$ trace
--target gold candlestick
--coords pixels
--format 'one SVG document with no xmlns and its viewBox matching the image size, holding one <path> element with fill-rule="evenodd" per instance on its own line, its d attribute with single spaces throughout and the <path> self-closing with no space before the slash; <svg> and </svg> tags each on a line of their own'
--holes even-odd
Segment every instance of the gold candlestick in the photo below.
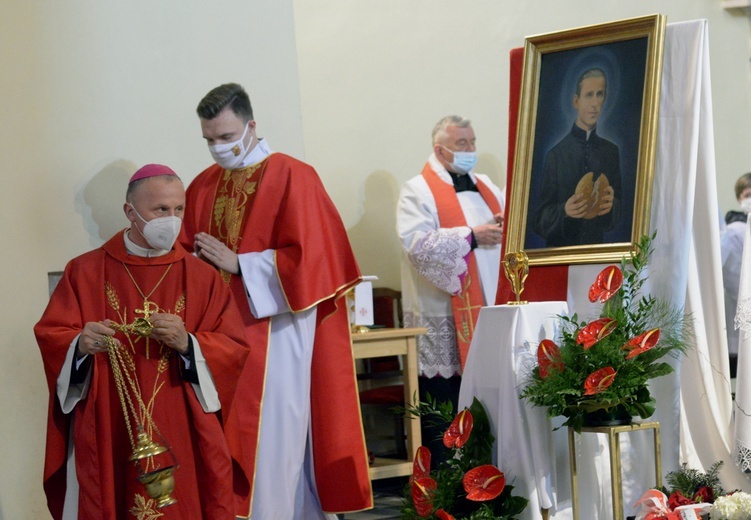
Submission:
<svg viewBox="0 0 751 520">
<path fill-rule="evenodd" d="M 516 296 L 516 301 L 508 301 L 508 305 L 524 305 L 529 302 L 521 300 L 521 294 L 524 289 L 524 284 L 529 272 L 529 263 L 527 254 L 523 251 L 507 253 L 502 262 L 504 269 L 505 275 L 511 284 L 512 289 Z"/>
</svg>

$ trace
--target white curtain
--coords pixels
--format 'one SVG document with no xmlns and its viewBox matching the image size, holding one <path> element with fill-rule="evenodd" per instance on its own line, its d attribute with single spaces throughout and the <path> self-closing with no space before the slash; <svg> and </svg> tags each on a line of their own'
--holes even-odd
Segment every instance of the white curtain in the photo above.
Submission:
<svg viewBox="0 0 751 520">
<path fill-rule="evenodd" d="M 650 229 L 658 231 L 649 267 L 650 275 L 644 289 L 654 295 L 668 299 L 691 314 L 695 348 L 679 359 L 668 359 L 676 373 L 653 380 L 650 389 L 657 402 L 656 414 L 650 419 L 661 422 L 662 474 L 675 470 L 685 461 L 691 469 L 706 470 L 716 461 L 725 461 L 720 477 L 726 489 L 751 490 L 751 483 L 732 463 L 732 406 L 724 312 L 717 192 L 713 134 L 707 21 L 668 23 L 661 89 L 657 148 Z M 594 434 L 577 435 L 581 518 L 608 518 L 612 515 L 610 491 L 610 470 L 605 439 L 593 440 Z M 633 505 L 654 483 L 651 431 L 621 435 L 624 515 L 635 515 Z M 587 289 L 603 265 L 585 265 L 569 267 L 569 309 L 585 318 L 593 318 L 600 309 L 588 302 Z M 560 430 L 554 434 L 558 462 L 557 475 L 559 509 L 554 516 L 555 520 L 570 518 L 567 449 Z"/>
<path fill-rule="evenodd" d="M 725 488 L 750 490 L 751 484 L 732 463 L 732 406 L 725 322 L 720 247 L 720 228 L 716 181 L 709 57 L 708 23 L 703 20 L 669 25 L 662 85 L 655 186 L 653 198 L 652 227 L 658 230 L 656 249 L 650 266 L 654 274 L 650 279 L 651 293 L 666 297 L 679 304 L 684 303 L 686 311 L 692 315 L 696 347 L 681 359 L 679 374 L 671 381 L 663 377 L 655 387 L 658 398 L 658 412 L 663 432 L 663 472 L 677 468 L 679 459 L 693 469 L 706 470 L 716 461 L 725 461 L 721 476 Z M 676 383 L 678 392 L 677 404 L 675 397 Z M 679 454 L 674 448 L 680 446 Z"/>
</svg>

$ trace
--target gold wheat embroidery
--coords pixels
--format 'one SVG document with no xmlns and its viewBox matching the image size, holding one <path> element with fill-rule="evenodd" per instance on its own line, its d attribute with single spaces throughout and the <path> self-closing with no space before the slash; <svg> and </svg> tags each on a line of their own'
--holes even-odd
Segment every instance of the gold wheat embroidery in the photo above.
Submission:
<svg viewBox="0 0 751 520">
<path fill-rule="evenodd" d="M 143 339 L 143 350 L 145 357 L 149 360 L 150 338 L 128 333 L 122 330 L 128 330 L 127 309 L 121 305 L 117 291 L 111 282 L 105 282 L 105 293 L 108 304 L 116 312 L 119 323 L 113 322 L 114 327 L 122 333 L 124 340 L 120 345 L 123 353 L 122 361 L 126 370 L 133 375 L 132 380 L 135 390 L 139 395 L 143 395 L 140 385 L 140 381 L 136 376 L 136 366 L 134 358 L 137 353 L 137 347 Z M 169 370 L 170 364 L 174 351 L 157 341 L 160 357 L 156 367 L 157 373 L 152 389 L 151 396 L 145 404 L 147 409 L 141 411 L 140 423 L 145 426 L 150 437 L 154 436 L 151 425 L 146 416 L 153 413 L 157 397 L 167 381 L 161 381 L 161 376 Z M 136 516 L 146 518 L 157 518 L 148 515 L 150 504 L 145 502 L 130 510 Z M 184 292 L 176 301 L 173 313 L 180 314 L 186 308 L 186 297 Z M 159 309 L 160 312 L 169 312 L 171 311 Z M 154 469 L 147 466 L 147 470 Z"/>
</svg>

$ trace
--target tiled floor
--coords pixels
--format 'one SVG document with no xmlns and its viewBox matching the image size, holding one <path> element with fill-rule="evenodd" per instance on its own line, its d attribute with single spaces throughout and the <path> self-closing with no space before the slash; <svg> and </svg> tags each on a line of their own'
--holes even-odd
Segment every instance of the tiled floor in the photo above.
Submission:
<svg viewBox="0 0 751 520">
<path fill-rule="evenodd" d="M 358 513 L 343 515 L 341 518 L 345 520 L 390 520 L 401 519 L 400 510 L 402 501 L 401 497 L 392 496 L 375 497 L 375 509 Z"/>
<path fill-rule="evenodd" d="M 340 515 L 340 520 L 389 520 L 401 518 L 400 511 L 402 500 L 402 494 L 406 481 L 406 477 L 373 482 L 373 487 L 375 507 L 371 510 L 352 514 Z"/>
</svg>

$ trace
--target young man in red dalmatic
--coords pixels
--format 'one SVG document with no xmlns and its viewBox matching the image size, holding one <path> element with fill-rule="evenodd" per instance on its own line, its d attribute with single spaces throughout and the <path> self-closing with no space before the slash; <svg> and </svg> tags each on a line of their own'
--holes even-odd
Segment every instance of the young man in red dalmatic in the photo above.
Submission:
<svg viewBox="0 0 751 520">
<path fill-rule="evenodd" d="M 216 163 L 199 175 L 188 188 L 183 244 L 194 247 L 197 255 L 218 268 L 230 285 L 241 312 L 252 351 L 239 387 L 237 411 L 247 435 L 243 445 L 250 466 L 256 466 L 252 503 L 252 519 L 324 519 L 336 513 L 369 509 L 373 503 L 356 386 L 348 313 L 342 296 L 361 279 L 342 221 L 313 168 L 284 154 L 272 153 L 266 141 L 258 139 L 248 94 L 237 84 L 224 84 L 208 93 L 197 108 L 202 130 Z"/>
<path fill-rule="evenodd" d="M 124 210 L 132 225 L 97 249 L 70 261 L 35 331 L 44 363 L 50 394 L 44 482 L 50 510 L 54 519 L 235 519 L 234 483 L 239 493 L 247 492 L 250 477 L 237 470 L 233 475 L 233 456 L 223 430 L 248 350 L 238 311 L 227 288 L 215 271 L 174 243 L 180 230 L 185 201 L 184 185 L 170 168 L 149 164 L 135 173 L 130 182 Z M 158 503 L 137 478 L 145 473 L 175 465 L 173 504 Z M 139 445 L 139 432 L 169 451 L 147 450 L 138 466 L 131 460 Z"/>
</svg>

